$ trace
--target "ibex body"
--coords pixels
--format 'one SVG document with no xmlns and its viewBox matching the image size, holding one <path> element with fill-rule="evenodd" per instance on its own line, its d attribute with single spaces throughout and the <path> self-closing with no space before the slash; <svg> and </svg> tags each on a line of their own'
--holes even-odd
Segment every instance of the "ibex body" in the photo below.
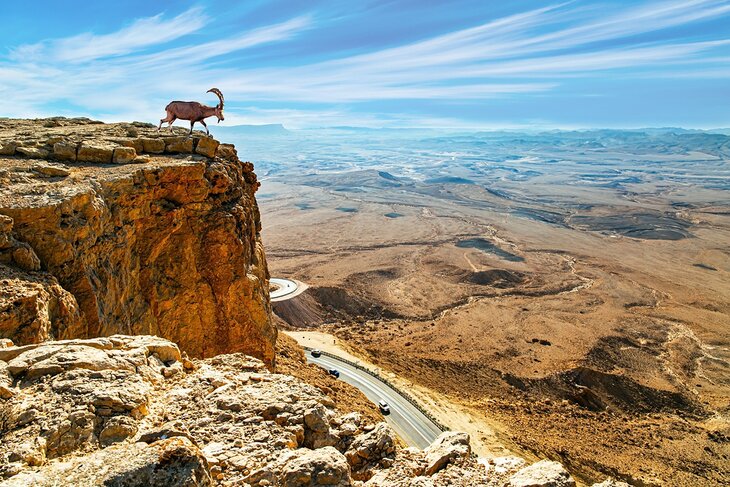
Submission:
<svg viewBox="0 0 730 487">
<path fill-rule="evenodd" d="M 218 117 L 218 123 L 224 119 L 223 111 L 224 103 L 223 93 L 218 88 L 212 88 L 206 92 L 211 92 L 217 95 L 220 101 L 218 105 L 214 107 L 207 106 L 197 102 L 174 101 L 168 104 L 165 109 L 167 113 L 166 117 L 160 120 L 158 131 L 160 130 L 163 123 L 168 122 L 170 127 L 176 119 L 186 120 L 190 120 L 190 134 L 192 134 L 194 123 L 199 122 L 206 128 L 206 132 L 209 136 L 209 131 L 204 119 L 213 116 Z"/>
</svg>

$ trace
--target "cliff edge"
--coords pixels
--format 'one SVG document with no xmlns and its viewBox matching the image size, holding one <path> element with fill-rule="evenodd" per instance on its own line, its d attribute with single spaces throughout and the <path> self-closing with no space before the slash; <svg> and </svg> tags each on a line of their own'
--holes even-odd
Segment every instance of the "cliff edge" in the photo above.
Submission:
<svg viewBox="0 0 730 487">
<path fill-rule="evenodd" d="M 19 345 L 38 343 L 51 339 L 90 338 L 117 334 L 162 336 L 176 343 L 188 354 L 202 358 L 239 351 L 273 365 L 276 329 L 271 320 L 266 259 L 260 237 L 261 224 L 255 193 L 259 185 L 251 163 L 239 161 L 234 147 L 198 134 L 188 138 L 184 129 L 161 130 L 143 123 L 105 124 L 84 119 L 57 118 L 36 120 L 0 119 L 0 322 L 0 338 L 9 338 Z"/>
</svg>

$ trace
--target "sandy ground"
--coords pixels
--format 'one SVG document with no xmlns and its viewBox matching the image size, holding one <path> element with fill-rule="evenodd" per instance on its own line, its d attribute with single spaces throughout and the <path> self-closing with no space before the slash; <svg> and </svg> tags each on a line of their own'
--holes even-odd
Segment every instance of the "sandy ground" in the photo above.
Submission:
<svg viewBox="0 0 730 487">
<path fill-rule="evenodd" d="M 504 148 L 498 159 L 443 160 L 441 149 L 458 150 L 459 143 L 447 141 L 425 164 L 399 152 L 373 170 L 355 170 L 338 154 L 330 172 L 319 158 L 276 167 L 260 188 L 263 234 L 271 273 L 308 282 L 310 289 L 274 310 L 293 328 L 336 335 L 339 343 L 317 345 L 332 345 L 392 373 L 453 427 L 468 430 L 486 455 L 504 450 L 561 460 L 576 476 L 598 483 L 610 475 L 638 485 L 712 486 L 730 482 L 730 221 L 728 192 L 720 181 L 727 173 L 727 162 L 715 155 L 641 143 L 634 152 L 595 149 L 528 146 L 526 157 L 515 159 L 513 142 L 477 150 L 489 154 Z M 438 183 L 442 175 L 466 177 L 467 184 Z"/>
</svg>

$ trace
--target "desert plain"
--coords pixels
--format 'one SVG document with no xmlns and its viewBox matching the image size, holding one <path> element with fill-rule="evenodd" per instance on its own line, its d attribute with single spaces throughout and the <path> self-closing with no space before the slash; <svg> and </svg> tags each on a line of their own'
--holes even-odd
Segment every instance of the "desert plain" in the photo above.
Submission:
<svg viewBox="0 0 730 487">
<path fill-rule="evenodd" d="M 489 448 L 560 460 L 585 483 L 610 475 L 637 485 L 719 485 L 730 481 L 730 196 L 730 138 L 723 134 L 666 129 L 621 131 L 436 133 L 428 131 L 367 131 L 344 128 L 269 134 L 225 133 L 243 156 L 255 162 L 262 184 L 257 196 L 261 210 L 264 242 L 272 276 L 300 279 L 311 287 L 302 295 L 273 307 L 288 329 L 322 331 L 336 336 L 349 350 L 420 389 L 433 391 L 491 426 L 489 434 L 473 440 Z"/>
</svg>

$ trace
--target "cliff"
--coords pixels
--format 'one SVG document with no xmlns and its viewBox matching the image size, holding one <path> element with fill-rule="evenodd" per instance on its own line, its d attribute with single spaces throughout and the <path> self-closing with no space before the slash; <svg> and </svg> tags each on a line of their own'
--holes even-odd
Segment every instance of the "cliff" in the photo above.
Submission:
<svg viewBox="0 0 730 487">
<path fill-rule="evenodd" d="M 204 357 L 240 351 L 273 365 L 276 328 L 271 322 L 266 259 L 260 237 L 261 222 L 254 194 L 259 185 L 251 163 L 239 161 L 234 147 L 203 136 L 186 137 L 184 129 L 158 131 L 148 124 L 104 124 L 83 119 L 58 118 L 41 120 L 0 120 L 0 334 L 22 345 L 51 339 L 90 338 L 118 333 L 155 335 L 172 340 L 191 356 Z"/>
</svg>

